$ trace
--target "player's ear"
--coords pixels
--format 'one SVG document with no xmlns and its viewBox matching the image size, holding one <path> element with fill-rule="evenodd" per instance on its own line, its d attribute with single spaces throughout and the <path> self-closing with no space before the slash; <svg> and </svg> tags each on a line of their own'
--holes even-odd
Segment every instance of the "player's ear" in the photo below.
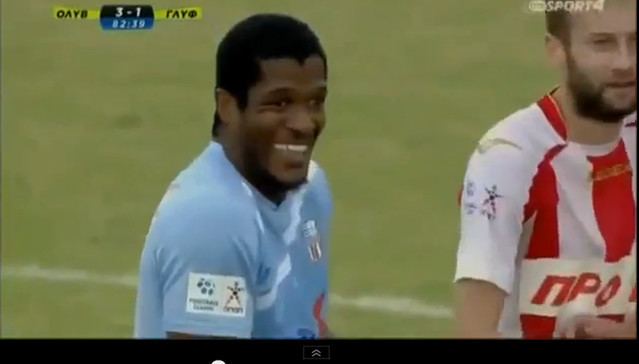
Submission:
<svg viewBox="0 0 639 364">
<path fill-rule="evenodd" d="M 216 102 L 216 109 L 219 115 L 222 122 L 227 125 L 235 122 L 239 117 L 239 111 L 235 97 L 225 90 L 217 87 L 215 94 Z"/>
<path fill-rule="evenodd" d="M 566 53 L 563 42 L 557 37 L 551 34 L 546 33 L 545 38 L 545 47 L 547 56 L 549 61 L 554 68 L 559 70 L 563 69 L 566 62 Z"/>
</svg>

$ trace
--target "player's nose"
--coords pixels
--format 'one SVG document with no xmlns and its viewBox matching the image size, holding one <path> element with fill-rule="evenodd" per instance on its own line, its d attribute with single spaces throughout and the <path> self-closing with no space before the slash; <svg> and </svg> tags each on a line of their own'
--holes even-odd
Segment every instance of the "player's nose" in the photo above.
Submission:
<svg viewBox="0 0 639 364">
<path fill-rule="evenodd" d="M 629 44 L 624 44 L 620 46 L 617 54 L 614 58 L 612 66 L 615 70 L 626 71 L 633 69 L 633 67 L 636 67 L 636 46 Z"/>
<path fill-rule="evenodd" d="M 297 108 L 289 117 L 286 124 L 287 128 L 294 132 L 294 133 L 300 137 L 311 137 L 315 134 L 318 127 L 318 124 L 313 116 L 309 111 L 304 108 Z"/>
</svg>

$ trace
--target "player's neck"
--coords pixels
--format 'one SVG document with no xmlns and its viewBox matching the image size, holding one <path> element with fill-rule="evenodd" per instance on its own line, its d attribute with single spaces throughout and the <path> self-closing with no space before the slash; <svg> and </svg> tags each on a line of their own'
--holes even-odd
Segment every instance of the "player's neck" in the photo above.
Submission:
<svg viewBox="0 0 639 364">
<path fill-rule="evenodd" d="M 552 95 L 558 105 L 566 125 L 568 140 L 577 143 L 589 145 L 594 145 L 605 144 L 613 142 L 619 138 L 622 125 L 622 119 L 617 123 L 607 123 L 582 116 L 577 113 L 574 100 L 565 87 L 561 87 Z"/>
<path fill-rule="evenodd" d="M 278 206 L 285 200 L 286 196 L 286 191 L 282 190 L 280 185 L 272 182 L 267 176 L 258 176 L 248 177 L 245 175 L 245 179 L 256 189 L 258 190 L 261 195 L 271 202 L 276 206 Z"/>
</svg>

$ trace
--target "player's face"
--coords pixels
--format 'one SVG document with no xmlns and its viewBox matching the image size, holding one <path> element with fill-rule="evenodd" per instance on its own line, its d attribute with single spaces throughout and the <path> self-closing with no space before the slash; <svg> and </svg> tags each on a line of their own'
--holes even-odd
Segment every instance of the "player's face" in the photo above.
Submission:
<svg viewBox="0 0 639 364">
<path fill-rule="evenodd" d="M 281 189 L 292 189 L 305 182 L 313 148 L 318 137 L 325 124 L 324 102 L 327 94 L 324 61 L 318 56 L 311 56 L 300 64 L 297 60 L 286 58 L 260 61 L 262 73 L 260 81 L 249 90 L 247 105 L 243 113 L 242 130 L 245 160 L 254 173 L 261 174 L 263 179 L 279 184 Z"/>
<path fill-rule="evenodd" d="M 636 110 L 636 0 L 606 0 L 604 11 L 589 11 L 571 16 L 570 40 L 566 54 L 568 85 L 576 101 L 577 111 L 583 116 L 606 122 L 619 122 L 621 118 Z"/>
</svg>

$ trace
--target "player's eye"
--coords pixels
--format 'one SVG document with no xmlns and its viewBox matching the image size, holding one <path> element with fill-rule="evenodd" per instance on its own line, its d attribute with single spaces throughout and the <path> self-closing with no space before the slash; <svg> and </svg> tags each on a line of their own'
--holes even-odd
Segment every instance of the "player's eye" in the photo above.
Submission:
<svg viewBox="0 0 639 364">
<path fill-rule="evenodd" d="M 607 48 L 614 45 L 614 40 L 610 38 L 595 38 L 590 42 L 597 48 Z"/>
<path fill-rule="evenodd" d="M 284 108 L 288 106 L 291 102 L 291 100 L 287 99 L 278 99 L 280 100 L 275 100 L 267 102 L 266 105 L 270 107 L 277 108 Z"/>
<path fill-rule="evenodd" d="M 309 106 L 312 108 L 319 108 L 323 106 L 325 102 L 325 98 L 323 97 L 317 97 L 319 98 L 314 98 L 309 101 Z"/>
</svg>

